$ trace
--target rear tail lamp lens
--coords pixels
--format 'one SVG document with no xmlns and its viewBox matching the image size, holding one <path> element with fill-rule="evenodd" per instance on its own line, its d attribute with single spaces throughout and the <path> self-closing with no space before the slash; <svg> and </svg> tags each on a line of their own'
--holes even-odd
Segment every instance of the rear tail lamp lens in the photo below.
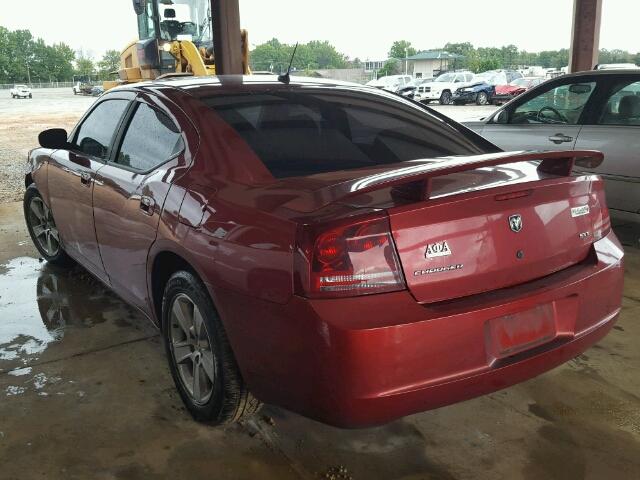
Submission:
<svg viewBox="0 0 640 480">
<path fill-rule="evenodd" d="M 599 208 L 599 214 L 596 214 L 593 219 L 593 227 L 594 231 L 593 236 L 595 241 L 599 240 L 609 234 L 611 230 L 611 222 L 610 213 L 606 203 L 604 187 L 602 180 L 599 180 L 593 183 L 593 187 L 596 191 L 597 205 Z"/>
<path fill-rule="evenodd" d="M 386 217 L 375 217 L 341 226 L 331 227 L 323 231 L 315 232 L 309 227 L 301 236 L 299 253 L 303 258 L 298 269 L 298 293 L 308 297 L 340 297 L 361 295 L 395 291 L 406 288 L 399 260 Z"/>
</svg>

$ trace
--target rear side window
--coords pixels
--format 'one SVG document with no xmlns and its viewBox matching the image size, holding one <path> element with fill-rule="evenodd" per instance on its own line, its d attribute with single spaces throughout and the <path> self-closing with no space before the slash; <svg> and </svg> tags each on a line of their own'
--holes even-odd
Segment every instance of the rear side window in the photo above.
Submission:
<svg viewBox="0 0 640 480">
<path fill-rule="evenodd" d="M 109 154 L 109 149 L 116 129 L 119 124 L 122 117 L 129 104 L 129 100 L 117 99 L 106 100 L 97 105 L 80 126 L 74 143 L 80 151 L 90 156 L 102 159 L 106 159 Z"/>
<path fill-rule="evenodd" d="M 167 115 L 143 103 L 139 103 L 128 127 L 115 161 L 118 165 L 142 172 L 149 171 L 181 153 L 184 145 L 180 131 Z"/>
<path fill-rule="evenodd" d="M 444 121 L 431 115 L 418 106 L 374 94 L 334 89 L 321 89 L 214 96 L 202 100 L 219 115 L 241 136 L 276 178 L 310 175 L 341 170 L 376 166 L 417 159 L 487 153 L 487 147 Z"/>
</svg>

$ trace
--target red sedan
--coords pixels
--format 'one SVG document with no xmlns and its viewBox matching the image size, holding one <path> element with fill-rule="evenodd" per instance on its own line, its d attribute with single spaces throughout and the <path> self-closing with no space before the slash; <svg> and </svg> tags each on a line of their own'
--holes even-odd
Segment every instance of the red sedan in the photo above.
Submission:
<svg viewBox="0 0 640 480">
<path fill-rule="evenodd" d="M 492 102 L 496 105 L 500 105 L 509 101 L 528 90 L 544 82 L 546 80 L 541 77 L 526 77 L 517 79 L 506 85 L 497 85 L 495 88 L 495 93 L 492 98 Z"/>
<path fill-rule="evenodd" d="M 601 181 L 596 175 L 571 175 L 573 163 L 596 166 L 603 158 L 598 152 L 505 153 L 461 125 L 421 105 L 392 94 L 363 87 L 308 80 L 281 83 L 272 77 L 235 77 L 170 79 L 117 88 L 101 96 L 70 134 L 58 128 L 40 133 L 41 147 L 30 152 L 24 208 L 30 234 L 42 257 L 55 264 L 77 261 L 156 324 L 163 333 L 171 371 L 183 401 L 196 419 L 220 425 L 256 411 L 261 402 L 273 403 L 330 424 L 347 427 L 372 425 L 484 394 L 533 377 L 575 357 L 607 334 L 621 309 L 623 251 L 611 229 Z"/>
</svg>

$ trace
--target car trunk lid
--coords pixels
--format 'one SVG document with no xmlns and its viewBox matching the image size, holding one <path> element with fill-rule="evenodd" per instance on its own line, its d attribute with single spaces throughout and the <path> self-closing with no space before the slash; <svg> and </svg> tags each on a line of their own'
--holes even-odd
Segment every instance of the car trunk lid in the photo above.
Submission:
<svg viewBox="0 0 640 480">
<path fill-rule="evenodd" d="M 376 199 L 376 194 L 387 192 L 389 197 L 406 200 L 383 206 L 389 216 L 391 230 L 408 288 L 418 302 L 425 303 L 438 302 L 515 285 L 546 276 L 580 262 L 587 257 L 596 234 L 594 224 L 601 206 L 592 185 L 593 177 L 574 177 L 570 176 L 574 162 L 595 164 L 602 161 L 602 154 L 594 151 L 573 151 L 569 152 L 506 152 L 466 157 L 455 157 L 409 162 L 363 176 L 357 172 L 336 172 L 334 182 L 286 202 L 286 207 L 301 213 L 303 217 L 326 206 L 346 203 L 357 204 L 360 198 Z"/>
</svg>

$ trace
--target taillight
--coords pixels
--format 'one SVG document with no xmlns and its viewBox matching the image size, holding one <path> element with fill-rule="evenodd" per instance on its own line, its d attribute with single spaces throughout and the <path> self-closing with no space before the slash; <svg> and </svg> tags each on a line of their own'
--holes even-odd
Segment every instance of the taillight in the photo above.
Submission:
<svg viewBox="0 0 640 480">
<path fill-rule="evenodd" d="M 395 246 L 391 234 L 387 217 L 377 215 L 346 223 L 321 227 L 305 226 L 301 228 L 298 240 L 298 249 L 296 263 L 296 287 L 297 293 L 304 296 L 318 298 L 352 296 L 397 291 L 406 288 Z"/>
<path fill-rule="evenodd" d="M 600 240 L 611 232 L 611 222 L 609 210 L 606 203 L 605 193 L 602 180 L 593 181 L 592 188 L 596 190 L 597 207 L 600 212 L 594 216 L 593 221 L 593 237 L 595 241 Z"/>
</svg>

